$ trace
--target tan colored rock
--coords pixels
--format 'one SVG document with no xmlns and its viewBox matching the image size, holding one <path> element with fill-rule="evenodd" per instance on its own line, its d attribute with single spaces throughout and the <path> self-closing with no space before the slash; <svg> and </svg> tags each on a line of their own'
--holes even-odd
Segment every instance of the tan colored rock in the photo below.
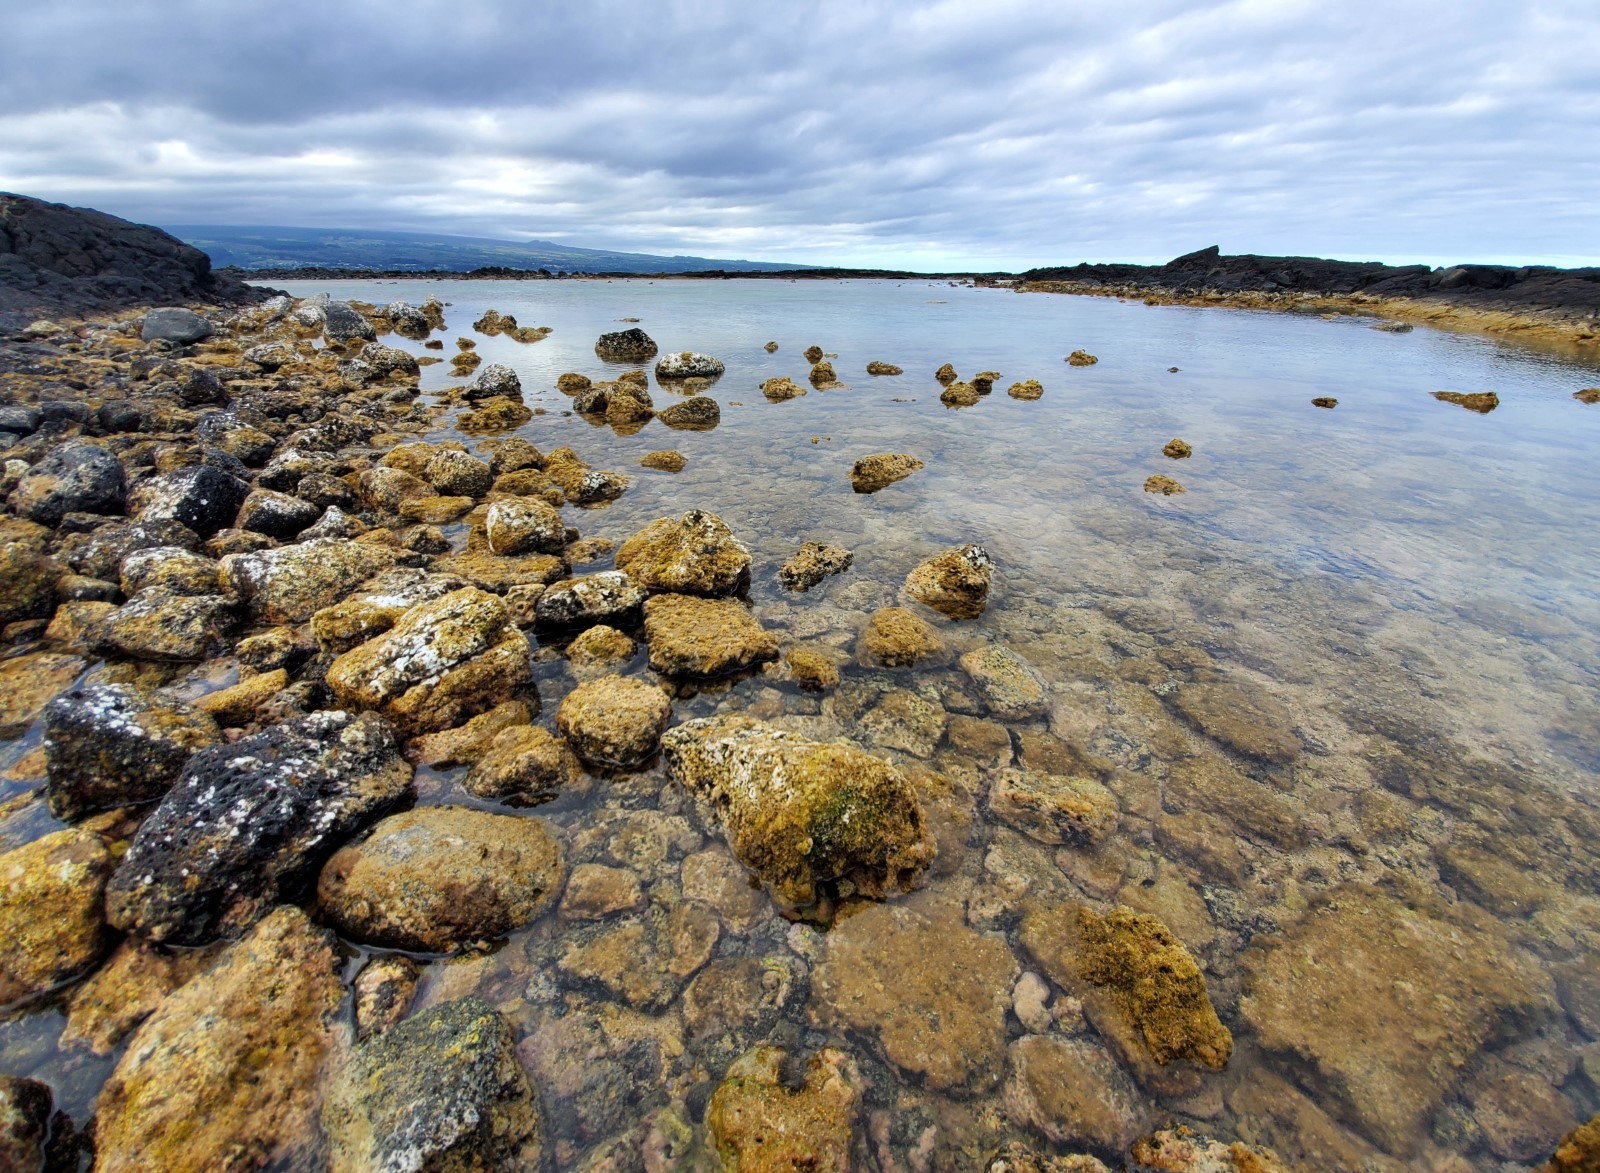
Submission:
<svg viewBox="0 0 1600 1173">
<path fill-rule="evenodd" d="M 514 805 L 534 805 L 552 800 L 581 777 L 581 768 L 577 759 L 566 743 L 542 727 L 524 723 L 505 729 L 496 735 L 462 781 L 463 788 L 477 797 L 495 799 Z"/>
<path fill-rule="evenodd" d="M 867 373 L 872 376 L 895 376 L 903 374 L 902 368 L 890 363 L 878 361 L 872 361 L 867 364 Z"/>
<path fill-rule="evenodd" d="M 116 863 L 103 837 L 86 830 L 59 830 L 0 856 L 0 1006 L 42 993 L 89 969 L 102 957 L 110 942 L 104 923 L 104 889 Z"/>
<path fill-rule="evenodd" d="M 947 362 L 936 371 L 934 376 L 936 380 L 943 385 L 947 385 L 957 380 L 958 376 L 957 372 L 953 365 Z"/>
<path fill-rule="evenodd" d="M 288 685 L 290 677 L 285 669 L 280 668 L 244 679 L 233 685 L 202 696 L 195 701 L 195 707 L 215 719 L 219 724 L 236 727 L 246 725 L 253 719 L 257 708 L 269 698 Z"/>
<path fill-rule="evenodd" d="M 72 684 L 87 665 L 80 656 L 55 653 L 29 653 L 0 660 L 0 738 L 19 738 L 38 716 L 49 701 Z"/>
<path fill-rule="evenodd" d="M 698 901 L 716 910 L 726 927 L 732 932 L 742 935 L 769 916 L 771 911 L 768 900 L 746 867 L 721 847 L 689 855 L 682 861 L 680 877 L 683 895 L 687 899 Z"/>
<path fill-rule="evenodd" d="M 1287 764 L 1299 755 L 1302 747 L 1290 712 L 1281 705 L 1258 692 L 1227 683 L 1192 683 L 1181 686 L 1176 695 L 1176 708 L 1200 731 L 1241 754 L 1275 764 Z"/>
<path fill-rule="evenodd" d="M 860 717 L 857 723 L 859 734 L 873 748 L 895 749 L 922 758 L 930 758 L 943 737 L 946 717 L 944 710 L 937 704 L 907 689 L 894 689 L 885 694 L 880 701 Z"/>
<path fill-rule="evenodd" d="M 651 668 L 665 675 L 705 677 L 725 675 L 778 657 L 779 647 L 778 637 L 764 628 L 739 599 L 708 599 L 690 595 L 662 594 L 649 598 L 644 605 L 644 628 Z"/>
<path fill-rule="evenodd" d="M 1036 380 L 1031 379 L 1014 383 L 1008 388 L 1008 394 L 1011 398 L 1024 401 L 1036 401 L 1042 398 L 1043 392 L 1043 386 Z"/>
<path fill-rule="evenodd" d="M 243 601 L 255 621 L 274 624 L 305 622 L 317 611 L 339 601 L 369 579 L 395 566 L 396 552 L 374 544 L 330 538 L 310 540 L 260 552 L 229 555 L 221 560 L 220 576 L 230 592 Z"/>
<path fill-rule="evenodd" d="M 874 612 L 857 642 L 857 659 L 865 667 L 910 667 L 925 662 L 937 664 L 947 657 L 946 646 L 933 627 L 907 609 L 891 606 Z"/>
<path fill-rule="evenodd" d="M 904 588 L 907 596 L 953 619 L 973 619 L 985 609 L 993 575 L 993 562 L 982 547 L 971 544 L 948 550 L 921 563 L 908 574 Z"/>
<path fill-rule="evenodd" d="M 961 381 L 951 382 L 941 393 L 940 400 L 948 408 L 963 408 L 977 405 L 981 400 L 982 394 L 972 383 Z"/>
<path fill-rule="evenodd" d="M 687 900 L 670 904 L 652 903 L 642 916 L 631 917 L 593 937 L 577 939 L 560 957 L 557 968 L 569 979 L 597 987 L 636 1010 L 657 1013 L 677 999 L 687 981 L 709 960 L 720 935 L 718 920 L 710 909 Z"/>
<path fill-rule="evenodd" d="M 741 593 L 749 584 L 750 554 L 721 519 L 705 511 L 692 510 L 678 518 L 660 518 L 625 541 L 616 553 L 616 567 L 627 572 L 634 582 L 647 591 L 717 596 Z"/>
<path fill-rule="evenodd" d="M 110 1055 L 117 1046 L 157 1009 L 165 998 L 216 961 L 221 947 L 167 951 L 129 938 L 119 945 L 105 964 L 73 991 L 67 1004 L 67 1024 L 59 1043 L 63 1048 L 84 1046 L 96 1055 Z"/>
<path fill-rule="evenodd" d="M 1135 1142 L 1129 1153 L 1140 1169 L 1158 1173 L 1292 1173 L 1291 1167 L 1272 1150 L 1238 1142 L 1226 1143 L 1196 1134 L 1190 1129 L 1181 1125 L 1175 1128 L 1158 1131 Z"/>
<path fill-rule="evenodd" d="M 259 923 L 247 937 L 226 949 L 214 966 L 166 998 L 135 1034 L 96 1101 L 96 1168 L 111 1173 L 141 1173 L 153 1169 L 238 1170 L 307 1160 L 313 1143 L 318 1071 L 334 1037 L 342 991 L 331 935 L 313 927 L 301 910 L 284 906 Z"/>
<path fill-rule="evenodd" d="M 816 649 L 793 647 L 785 654 L 785 662 L 796 683 L 805 691 L 819 693 L 828 691 L 837 685 L 840 679 L 839 670 L 830 656 Z"/>
<path fill-rule="evenodd" d="M 570 920 L 602 920 L 621 912 L 642 910 L 645 906 L 645 899 L 638 875 L 627 869 L 590 863 L 579 865 L 573 869 L 559 908 L 560 916 Z"/>
<path fill-rule="evenodd" d="M 567 653 L 569 667 L 580 681 L 618 672 L 630 662 L 638 650 L 635 641 L 623 631 L 605 624 L 598 624 L 586 629 L 568 644 Z"/>
<path fill-rule="evenodd" d="M 770 402 L 781 402 L 807 394 L 807 390 L 786 376 L 770 378 L 764 381 L 761 386 L 762 393 Z"/>
<path fill-rule="evenodd" d="M 731 1066 L 707 1107 L 707 1129 L 728 1173 L 849 1173 L 855 1123 L 858 1110 L 860 1077 L 846 1055 L 830 1047 L 817 1051 L 808 1062 L 803 1083 L 797 1090 L 786 1085 L 782 1077 L 784 1053 L 776 1047 L 762 1047 L 745 1054 Z"/>
<path fill-rule="evenodd" d="M 1600 1173 L 1600 1115 L 1596 1115 L 1565 1137 L 1548 1162 L 1539 1168 L 1538 1173 Z M 1596 390 L 1596 401 L 1600 401 L 1600 390 Z"/>
<path fill-rule="evenodd" d="M 1144 482 L 1143 490 L 1148 493 L 1170 496 L 1181 494 L 1186 492 L 1185 486 L 1175 480 L 1162 474 L 1157 474 L 1150 477 Z"/>
<path fill-rule="evenodd" d="M 1072 352 L 1065 361 L 1074 366 L 1084 366 L 1093 365 L 1099 361 L 1097 357 L 1081 349 Z"/>
<path fill-rule="evenodd" d="M 908 454 L 879 453 L 864 457 L 856 461 L 850 471 L 852 486 L 855 492 L 863 494 L 873 493 L 905 478 L 925 467 L 924 462 Z"/>
<path fill-rule="evenodd" d="M 1190 457 L 1193 451 L 1191 446 L 1181 439 L 1173 438 L 1162 449 L 1164 455 L 1173 459 L 1182 459 Z"/>
<path fill-rule="evenodd" d="M 1249 778 L 1218 755 L 1206 754 L 1175 763 L 1170 771 L 1164 797 L 1166 808 L 1174 811 L 1205 810 L 1227 821 L 1247 837 L 1290 851 L 1305 846 L 1310 840 L 1302 817 L 1282 794 Z M 1242 725 L 1230 726 L 1230 732 L 1243 738 Z M 1260 743 L 1254 740 L 1250 743 L 1288 746 L 1290 742 Z M 1291 743 L 1298 748 L 1298 738 Z"/>
<path fill-rule="evenodd" d="M 531 553 L 560 554 L 565 546 L 565 526 L 558 511 L 541 499 L 534 497 L 507 497 L 496 501 L 489 506 L 485 524 L 487 540 L 491 551 L 498 555 Z"/>
<path fill-rule="evenodd" d="M 1043 715 L 1049 708 L 1050 698 L 1044 681 L 1036 670 L 1014 651 L 1001 645 L 988 645 L 967 653 L 960 658 L 959 665 L 973 683 L 991 713 L 1002 719 L 1021 720 Z"/>
<path fill-rule="evenodd" d="M 1087 778 L 1042 774 L 1020 769 L 1002 769 L 991 779 L 988 804 L 993 816 L 1043 844 L 1093 845 L 1101 841 L 1116 828 L 1118 808 L 1114 797 L 1101 783 Z"/>
<path fill-rule="evenodd" d="M 798 552 L 784 563 L 779 572 L 779 580 L 787 589 L 804 592 L 821 582 L 826 577 L 841 573 L 852 565 L 853 557 L 850 551 L 838 546 L 809 541 L 802 544 Z"/>
<path fill-rule="evenodd" d="M 687 464 L 687 458 L 675 450 L 659 450 L 646 453 L 639 461 L 640 465 L 647 468 L 674 473 L 683 471 Z"/>
<path fill-rule="evenodd" d="M 511 589 L 520 586 L 546 586 L 566 576 L 568 567 L 560 556 L 535 554 L 515 555 L 498 555 L 487 549 L 470 550 L 438 559 L 435 563 L 436 570 L 458 576 L 484 590 L 499 594 L 509 593 Z"/>
<path fill-rule="evenodd" d="M 564 698 L 557 714 L 557 727 L 583 761 L 604 768 L 634 769 L 655 754 L 661 734 L 671 717 L 671 700 L 661 688 L 637 679 L 613 675 L 582 683 Z"/>
<path fill-rule="evenodd" d="M 1011 1073 L 1003 1091 L 1008 1119 L 1031 1128 L 1054 1145 L 1081 1146 L 1107 1152 L 1124 1152 L 1147 1123 L 1148 1114 L 1136 1089 L 1103 1046 L 1087 1041 L 1030 1034 L 1009 1047 Z"/>
<path fill-rule="evenodd" d="M 508 729 L 529 724 L 534 716 L 530 708 L 523 700 L 503 702 L 469 720 L 461 726 L 422 736 L 412 741 L 412 748 L 421 764 L 436 768 L 469 765 L 478 760 L 498 734 Z"/>
<path fill-rule="evenodd" d="M 838 384 L 837 375 L 830 361 L 823 359 L 814 363 L 809 373 L 808 379 L 815 388 L 826 389 Z"/>
</svg>

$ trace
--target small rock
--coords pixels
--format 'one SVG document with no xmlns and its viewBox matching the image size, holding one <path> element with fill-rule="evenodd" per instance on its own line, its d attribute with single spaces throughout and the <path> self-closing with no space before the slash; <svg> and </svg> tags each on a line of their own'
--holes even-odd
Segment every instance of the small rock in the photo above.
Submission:
<svg viewBox="0 0 1600 1173">
<path fill-rule="evenodd" d="M 409 1011 L 414 995 L 420 971 L 418 964 L 409 957 L 391 954 L 376 957 L 363 967 L 351 985 L 358 1040 L 363 1040 L 384 1032 L 404 1019 Z"/>
<path fill-rule="evenodd" d="M 323 308 L 323 333 L 328 342 L 342 343 L 357 339 L 371 340 L 375 338 L 375 329 L 367 319 L 347 302 L 329 301 Z"/>
<path fill-rule="evenodd" d="M 671 701 L 662 689 L 637 679 L 612 675 L 578 685 L 562 702 L 557 715 L 557 727 L 584 762 L 604 768 L 634 769 L 644 764 L 656 751 L 659 739 L 671 716 Z"/>
<path fill-rule="evenodd" d="M 1173 438 L 1162 449 L 1164 455 L 1173 459 L 1189 458 L 1192 454 L 1192 447 L 1180 438 Z"/>
<path fill-rule="evenodd" d="M 1337 398 L 1331 397 L 1316 397 L 1311 400 L 1312 405 L 1319 408 L 1330 409 L 1336 408 L 1339 402 Z"/>
<path fill-rule="evenodd" d="M 768 353 L 775 353 L 779 348 L 779 344 L 775 341 L 770 341 L 762 348 Z"/>
<path fill-rule="evenodd" d="M 476 762 L 500 733 L 508 729 L 529 724 L 534 716 L 528 704 L 520 700 L 503 702 L 469 720 L 463 725 L 414 739 L 411 745 L 421 763 L 434 768 L 444 768 Z"/>
<path fill-rule="evenodd" d="M 708 396 L 696 395 L 685 399 L 659 412 L 656 418 L 665 426 L 676 429 L 702 431 L 715 428 L 720 421 L 720 408 L 717 402 Z"/>
<path fill-rule="evenodd" d="M 947 385 L 956 381 L 958 377 L 957 372 L 953 365 L 947 362 L 940 367 L 935 373 L 934 377 L 940 384 Z"/>
<path fill-rule="evenodd" d="M 950 384 L 941 392 L 940 401 L 946 406 L 952 408 L 961 408 L 975 406 L 980 402 L 982 395 L 972 383 L 958 381 Z"/>
<path fill-rule="evenodd" d="M 1042 398 L 1043 386 L 1036 380 L 1031 379 L 1014 383 L 1008 388 L 1008 394 L 1011 398 L 1024 401 L 1036 401 Z"/>
<path fill-rule="evenodd" d="M 850 475 L 855 492 L 865 494 L 875 492 L 891 484 L 909 477 L 912 473 L 925 467 L 924 462 L 914 456 L 903 454 L 880 453 L 861 458 L 853 464 Z"/>
<path fill-rule="evenodd" d="M 474 378 L 462 389 L 462 395 L 469 401 L 477 401 L 502 398 L 521 403 L 522 393 L 520 380 L 513 368 L 497 363 L 490 363 L 480 369 Z"/>
<path fill-rule="evenodd" d="M 644 467 L 674 473 L 682 471 L 687 464 L 687 459 L 680 453 L 674 450 L 660 450 L 646 453 L 639 461 L 640 465 Z"/>
<path fill-rule="evenodd" d="M 657 362 L 655 372 L 657 379 L 662 381 L 679 380 L 695 377 L 713 380 L 720 377 L 726 371 L 723 361 L 708 355 L 694 352 L 678 352 L 664 355 Z"/>
<path fill-rule="evenodd" d="M 205 695 L 197 699 L 195 707 L 221 725 L 238 728 L 248 724 L 254 719 L 257 709 L 274 695 L 289 685 L 288 673 L 283 667 L 244 679 L 233 685 Z"/>
<path fill-rule="evenodd" d="M 905 579 L 905 592 L 909 597 L 953 619 L 975 619 L 985 608 L 993 574 L 993 562 L 981 546 L 968 545 L 948 550 L 919 564 Z"/>
<path fill-rule="evenodd" d="M 1043 1034 L 1049 1031 L 1055 1022 L 1049 1008 L 1050 992 L 1048 984 L 1033 971 L 1025 971 L 1018 980 L 1012 992 L 1012 1009 L 1021 1024 L 1031 1033 Z"/>
<path fill-rule="evenodd" d="M 1434 392 L 1433 397 L 1438 400 L 1454 404 L 1480 414 L 1487 414 L 1498 408 L 1500 401 L 1496 392 L 1463 393 L 1455 392 Z"/>
<path fill-rule="evenodd" d="M 820 389 L 826 389 L 835 386 L 838 382 L 835 370 L 831 363 L 825 359 L 814 363 L 807 377 L 813 386 Z"/>
<path fill-rule="evenodd" d="M 1050 699 L 1045 683 L 1035 669 L 1011 649 L 998 645 L 988 645 L 967 653 L 959 659 L 960 667 L 972 681 L 991 713 L 1004 720 L 1022 720 L 1042 715 L 1049 709 Z"/>
<path fill-rule="evenodd" d="M 557 968 L 569 981 L 599 987 L 607 994 L 642 1012 L 658 1013 L 677 999 L 685 983 L 709 960 L 720 935 L 720 925 L 710 909 L 685 901 L 669 904 L 653 903 L 642 916 L 626 918 L 595 936 L 578 938 L 560 957 Z"/>
<path fill-rule="evenodd" d="M 519 806 L 529 806 L 550 801 L 581 777 L 581 767 L 568 745 L 540 726 L 523 724 L 505 729 L 497 734 L 474 764 L 462 783 L 463 789 L 477 797 L 495 799 Z"/>
<path fill-rule="evenodd" d="M 1186 492 L 1185 486 L 1175 480 L 1162 474 L 1156 474 L 1148 478 L 1144 483 L 1143 488 L 1145 492 L 1159 494 L 1165 496 L 1172 496 Z"/>
<path fill-rule="evenodd" d="M 104 839 L 87 830 L 65 829 L 0 855 L 0 1006 L 47 991 L 95 966 L 111 943 L 104 924 L 103 897 L 115 861 Z"/>
<path fill-rule="evenodd" d="M 947 654 L 945 644 L 932 627 L 910 611 L 898 607 L 882 608 L 873 613 L 857 644 L 857 658 L 864 666 L 893 668 L 910 667 L 925 661 L 938 662 Z"/>
<path fill-rule="evenodd" d="M 219 563 L 214 560 L 178 547 L 157 547 L 136 551 L 124 558 L 119 569 L 121 590 L 130 598 L 146 590 L 154 594 L 194 596 L 217 595 L 219 588 Z"/>
<path fill-rule="evenodd" d="M 510 555 L 531 552 L 560 554 L 565 546 L 565 526 L 558 511 L 544 501 L 534 497 L 509 497 L 494 502 L 489 507 L 485 522 L 486 534 L 490 549 L 497 555 Z"/>
<path fill-rule="evenodd" d="M 860 1077 L 845 1053 L 829 1047 L 816 1052 L 806 1066 L 803 1083 L 797 1087 L 783 1077 L 785 1054 L 776 1047 L 761 1047 L 749 1052 L 731 1065 L 707 1107 L 706 1126 L 725 1168 L 743 1173 L 763 1173 L 803 1169 L 815 1173 L 846 1173 L 850 1170 L 855 1121 L 858 1111 Z"/>
<path fill-rule="evenodd" d="M 636 622 L 646 594 L 622 571 L 605 571 L 594 574 L 552 583 L 542 593 L 536 605 L 536 620 L 541 627 L 557 628 L 606 624 L 629 626 Z"/>
<path fill-rule="evenodd" d="M 761 386 L 762 393 L 770 402 L 782 402 L 807 394 L 806 389 L 795 383 L 787 376 L 770 378 L 764 381 Z"/>
<path fill-rule="evenodd" d="M 878 361 L 872 361 L 867 364 L 866 371 L 870 376 L 895 376 L 903 374 L 902 368 L 889 363 Z"/>
<path fill-rule="evenodd" d="M 1065 361 L 1071 365 L 1077 367 L 1092 365 L 1099 361 L 1097 357 L 1081 349 L 1072 352 Z"/>
<path fill-rule="evenodd" d="M 805 691 L 819 693 L 828 691 L 839 683 L 840 675 L 838 668 L 829 656 L 817 650 L 802 648 L 790 648 L 785 657 L 785 661 L 796 683 Z"/>
</svg>

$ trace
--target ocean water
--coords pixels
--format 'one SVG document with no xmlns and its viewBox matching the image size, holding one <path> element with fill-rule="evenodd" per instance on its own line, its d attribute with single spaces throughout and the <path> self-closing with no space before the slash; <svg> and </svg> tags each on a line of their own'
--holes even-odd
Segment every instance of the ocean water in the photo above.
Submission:
<svg viewBox="0 0 1600 1173">
<path fill-rule="evenodd" d="M 1236 1047 L 1227 1068 L 1165 1079 L 1132 1069 L 1062 989 L 1046 1035 L 1110 1055 L 1117 1117 L 1271 1146 L 1305 1169 L 1505 1169 L 1536 1165 L 1551 1139 L 1600 1107 L 1600 411 L 1572 393 L 1600 383 L 1600 369 L 1477 336 L 1373 330 L 1371 319 L 1146 305 L 909 281 L 290 282 L 295 295 L 446 301 L 448 358 L 456 335 L 519 372 L 527 405 L 542 413 L 516 431 L 545 451 L 567 444 L 594 467 L 630 474 L 630 489 L 604 508 L 563 511 L 584 536 L 618 541 L 660 516 L 712 511 L 734 530 L 754 559 L 749 599 L 755 614 L 789 643 L 827 650 L 842 666 L 837 690 L 818 699 L 776 672 L 678 690 L 674 719 L 741 710 L 822 737 L 845 736 L 908 766 L 928 766 L 954 781 L 971 822 L 943 844 L 939 867 L 903 900 L 934 934 L 1005 941 L 1020 970 L 1048 976 L 1022 942 L 1021 924 L 1041 908 L 1087 899 L 1157 913 L 1194 954 Z M 848 1051 L 862 1072 L 857 1158 L 866 1168 L 980 1169 L 999 1143 L 1114 1155 L 1104 1137 L 1076 1144 L 1029 1109 L 1016 1041 L 1031 1031 L 1014 1012 L 1003 1023 L 965 1023 L 935 979 L 948 960 L 897 948 L 859 981 L 902 988 L 927 1025 L 922 1047 L 986 1056 L 977 1075 L 955 1087 L 918 1071 L 880 1023 L 848 1019 L 816 979 L 830 948 L 826 931 L 789 923 L 757 891 L 738 891 L 734 913 L 689 883 L 683 861 L 725 854 L 715 830 L 657 764 L 524 813 L 559 825 L 571 860 L 629 867 L 656 909 L 715 909 L 713 946 L 686 960 L 680 944 L 651 927 L 624 965 L 666 983 L 647 1007 L 561 961 L 615 928 L 548 915 L 490 954 L 425 969 L 421 1002 L 479 991 L 508 1013 L 541 1092 L 557 1168 L 695 1168 L 705 1158 L 704 1105 L 729 1061 L 767 1041 L 800 1053 L 830 1044 Z M 988 610 L 965 622 L 930 615 L 955 653 L 997 643 L 1017 651 L 1044 679 L 1050 706 L 1022 721 L 996 719 L 955 664 L 899 672 L 862 668 L 852 656 L 873 609 L 897 603 L 903 577 L 920 561 L 955 544 L 983 545 L 996 564 Z M 599 333 L 639 325 L 667 352 L 705 351 L 727 370 L 709 393 L 721 405 L 721 424 L 705 433 L 651 423 L 630 435 L 573 414 L 556 376 L 616 377 L 592 350 Z M 1093 771 L 1118 801 L 1117 830 L 1094 848 L 1037 843 L 988 811 L 985 794 L 998 767 Z M 76 1087 L 81 1108 L 105 1068 L 52 1053 L 53 1011 L 0 1027 L 6 1070 L 24 1069 Z M 802 595 L 778 583 L 777 569 L 805 540 L 846 546 L 849 570 Z M 909 478 L 874 494 L 855 494 L 851 465 L 872 452 L 908 452 L 926 463 Z M 779 374 L 806 385 L 805 347 L 821 346 L 845 386 L 771 404 L 759 383 Z M 951 410 L 932 374 L 949 361 L 962 377 L 997 370 L 993 395 Z M 531 345 L 472 333 L 471 322 L 489 308 L 550 328 Z M 536 676 L 547 724 L 571 684 L 558 646 L 541 648 Z M 419 773 L 420 801 L 479 804 L 456 786 L 460 771 Z M 1433 398 L 1432 391 L 1496 391 L 1501 406 L 1484 416 Z M 924 715 L 911 731 L 881 708 L 885 697 L 914 693 Z M 1269 727 L 1298 747 L 1276 757 L 1251 752 L 1250 731 Z M 677 474 L 638 465 L 653 450 L 675 448 L 688 459 Z M 457 383 L 446 363 L 423 369 L 425 396 Z M 1394 950 L 1369 942 L 1359 924 L 1400 925 Z M 1168 474 L 1188 490 L 1167 498 L 1142 491 L 1151 474 Z M 1037 402 L 1008 398 L 1013 381 L 1038 379 Z M 869 360 L 898 364 L 904 375 L 872 378 Z M 1194 448 L 1173 461 L 1161 447 L 1175 436 Z M 1092 367 L 1062 361 L 1080 347 L 1099 357 Z M 441 413 L 435 440 L 462 438 Z M 678 397 L 651 379 L 658 408 Z"/>
</svg>

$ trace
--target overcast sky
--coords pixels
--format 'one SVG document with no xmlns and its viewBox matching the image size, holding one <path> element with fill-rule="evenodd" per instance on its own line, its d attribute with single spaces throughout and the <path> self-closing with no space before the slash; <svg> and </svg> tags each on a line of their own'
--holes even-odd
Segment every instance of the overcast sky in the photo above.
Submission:
<svg viewBox="0 0 1600 1173">
<path fill-rule="evenodd" d="M 0 46 L 0 187 L 152 222 L 388 228 L 557 241 L 595 247 L 821 263 L 990 268 L 1096 260 L 1163 260 L 1198 247 L 1443 263 L 1465 260 L 1600 264 L 1600 0 L 1054 0 L 1050 1 L 752 0 L 384 0 L 79 0 L 57 3 L 9 4 Z"/>
</svg>

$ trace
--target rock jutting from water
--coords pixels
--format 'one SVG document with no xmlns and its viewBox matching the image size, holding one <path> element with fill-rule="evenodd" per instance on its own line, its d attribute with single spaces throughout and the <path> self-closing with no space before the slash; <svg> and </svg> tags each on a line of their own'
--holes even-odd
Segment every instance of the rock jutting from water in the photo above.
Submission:
<svg viewBox="0 0 1600 1173">
<path fill-rule="evenodd" d="M 1156 474 L 1149 477 L 1144 483 L 1143 488 L 1145 492 L 1168 496 L 1172 496 L 1186 492 L 1185 486 L 1175 480 L 1162 474 Z"/>
<path fill-rule="evenodd" d="M 1501 403 L 1496 392 L 1461 393 L 1457 392 L 1442 391 L 1432 393 L 1435 399 L 1462 407 L 1479 414 L 1487 414 L 1495 410 Z"/>
<path fill-rule="evenodd" d="M 721 360 L 709 355 L 685 351 L 665 354 L 656 362 L 655 371 L 657 379 L 664 382 L 692 378 L 714 380 L 721 377 L 725 370 L 725 365 Z"/>
<path fill-rule="evenodd" d="M 1043 387 L 1037 380 L 1030 379 L 1014 383 L 1008 388 L 1008 395 L 1014 399 L 1026 401 L 1036 401 L 1042 398 L 1043 392 Z"/>
<path fill-rule="evenodd" d="M 1191 446 L 1180 438 L 1174 438 L 1163 447 L 1162 451 L 1165 456 L 1174 459 L 1182 459 L 1190 457 L 1193 451 Z"/>
<path fill-rule="evenodd" d="M 903 374 L 902 368 L 893 364 L 875 360 L 868 363 L 866 369 L 868 376 L 895 376 Z"/>
<path fill-rule="evenodd" d="M 702 510 L 692 510 L 677 518 L 660 518 L 626 540 L 616 552 L 616 565 L 645 591 L 720 596 L 741 593 L 749 586 L 751 557 L 720 517 Z"/>
<path fill-rule="evenodd" d="M 1097 357 L 1082 349 L 1073 351 L 1064 361 L 1075 367 L 1093 365 L 1099 361 Z"/>
<path fill-rule="evenodd" d="M 640 328 L 632 327 L 626 330 L 601 334 L 594 347 L 597 357 L 608 362 L 640 362 L 655 356 L 658 351 L 657 344 Z"/>
<path fill-rule="evenodd" d="M 597 768 L 631 770 L 643 765 L 655 754 L 660 736 L 671 718 L 671 700 L 662 689 L 637 678 L 608 675 L 579 685 L 563 699 L 556 718 L 557 727 L 581 760 Z"/>
<path fill-rule="evenodd" d="M 689 595 L 657 594 L 646 600 L 643 608 L 645 639 L 649 649 L 650 668 L 666 676 L 707 678 L 726 675 L 776 658 L 780 649 L 777 636 L 764 628 L 739 599 L 711 599 Z"/>
<path fill-rule="evenodd" d="M 953 619 L 972 619 L 984 612 L 993 577 L 993 562 L 983 547 L 970 544 L 948 550 L 920 564 L 907 575 L 904 586 L 905 595 Z"/>
<path fill-rule="evenodd" d="M 908 477 L 925 466 L 923 461 L 908 454 L 879 453 L 860 458 L 853 465 L 850 471 L 852 486 L 856 493 L 866 494 L 875 492 Z"/>
<path fill-rule="evenodd" d="M 768 378 L 761 385 L 761 390 L 765 398 L 772 402 L 780 402 L 792 399 L 807 394 L 806 389 L 794 382 L 787 376 Z"/>
<path fill-rule="evenodd" d="M 805 542 L 797 552 L 780 567 L 778 577 L 781 584 L 789 590 L 804 593 L 827 577 L 839 574 L 851 567 L 853 560 L 851 552 L 841 547 L 817 542 Z"/>
</svg>

